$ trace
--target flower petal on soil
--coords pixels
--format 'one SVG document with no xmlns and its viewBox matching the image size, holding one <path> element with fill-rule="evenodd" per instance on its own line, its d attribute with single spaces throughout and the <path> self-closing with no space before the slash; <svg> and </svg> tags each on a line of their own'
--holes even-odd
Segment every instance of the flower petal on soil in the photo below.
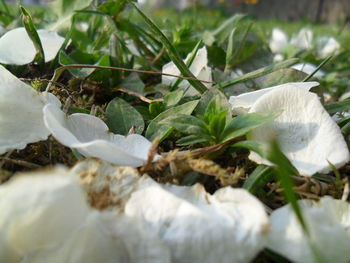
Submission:
<svg viewBox="0 0 350 263">
<path fill-rule="evenodd" d="M 320 84 L 317 82 L 296 82 L 292 83 L 282 84 L 280 85 L 268 88 L 258 90 L 251 92 L 241 94 L 237 96 L 231 96 L 229 100 L 230 104 L 232 105 L 232 109 L 235 114 L 241 114 L 248 113 L 249 110 L 259 98 L 273 90 L 278 89 L 284 88 L 286 85 L 295 87 L 303 90 L 308 91 L 313 87 L 317 86 Z"/>
<path fill-rule="evenodd" d="M 7 32 L 0 39 L 0 63 L 6 64 L 17 65 L 23 65 L 31 63 L 35 57 L 36 51 L 34 46 L 25 29 L 26 28 L 20 27 Z M 57 54 L 65 40 L 63 37 L 59 36 L 56 32 L 52 32 L 42 29 L 36 31 L 37 32 L 41 41 L 45 57 L 45 62 L 49 62 L 55 58 Z"/>
<path fill-rule="evenodd" d="M 272 31 L 272 35 L 270 40 L 269 42 L 269 46 L 271 51 L 276 54 L 283 54 L 288 44 L 288 37 L 281 29 L 275 28 Z"/>
<path fill-rule="evenodd" d="M 282 114 L 271 122 L 253 130 L 250 135 L 250 139 L 265 142 L 273 139 L 277 139 L 282 151 L 297 169 L 301 175 L 310 176 L 317 172 L 324 173 L 331 171 L 329 163 L 330 161 L 337 169 L 349 161 L 350 157 L 348 148 L 340 129 L 323 107 L 316 94 L 312 93 L 293 85 L 286 84 L 281 88 L 272 90 L 258 99 L 251 108 L 249 112 L 264 112 L 279 109 L 283 110 Z M 252 151 L 248 158 L 258 163 L 268 164 L 270 163 Z"/>
<path fill-rule="evenodd" d="M 310 239 L 313 245 L 324 262 L 333 262 L 346 263 L 350 261 L 350 204 L 344 201 L 332 199 L 331 197 L 324 197 L 317 203 L 307 200 L 298 201 L 300 206 L 310 234 Z M 290 205 L 287 205 L 274 211 L 270 217 L 272 226 L 269 236 L 268 248 L 275 252 L 280 254 L 294 262 L 301 263 L 313 263 L 320 262 L 315 259 L 310 245 L 307 241 L 307 237 L 301 227 Z"/>
<path fill-rule="evenodd" d="M 12 149 L 23 149 L 29 143 L 31 143 L 46 139 L 50 133 L 44 124 L 42 111 L 45 104 L 49 102 L 58 105 L 59 103 L 58 99 L 50 93 L 42 93 L 38 92 L 28 85 L 21 81 L 2 66 L 0 64 L 0 149 L 0 155 Z"/>
<path fill-rule="evenodd" d="M 48 104 L 43 108 L 45 125 L 55 138 L 62 144 L 66 146 L 77 150 L 83 155 L 87 157 L 96 157 L 118 165 L 136 167 L 141 166 L 147 161 L 151 142 L 141 135 L 135 134 L 128 135 L 127 137 L 110 133 L 106 124 L 100 119 L 94 116 L 87 114 L 78 113 L 67 116 L 63 113 L 57 105 L 52 104 Z"/>
<path fill-rule="evenodd" d="M 317 41 L 317 49 L 318 47 L 317 53 L 320 58 L 325 58 L 330 55 L 338 53 L 340 49 L 340 45 L 338 41 L 332 37 L 322 36 L 324 37 L 320 37 Z"/>
<path fill-rule="evenodd" d="M 210 67 L 208 67 L 207 50 L 205 46 L 198 50 L 196 55 L 190 67 L 189 68 L 195 77 L 201 80 L 208 81 L 212 82 L 212 71 Z M 173 62 L 169 62 L 163 66 L 162 72 L 164 73 L 176 75 L 181 75 L 179 70 Z M 164 76 L 163 74 L 162 79 L 162 83 L 169 86 L 173 85 L 177 81 L 177 77 Z M 182 80 L 178 87 L 181 88 L 186 88 L 190 86 L 189 82 L 185 80 Z M 190 87 L 186 95 L 191 96 L 199 93 L 192 87 Z M 190 58 L 190 53 L 184 61 L 186 63 Z M 212 85 L 209 83 L 204 83 L 205 86 L 209 87 Z"/>
<path fill-rule="evenodd" d="M 161 185 L 145 176 L 140 180 L 139 185 L 126 204 L 125 211 L 126 215 L 135 218 L 144 220 L 153 232 L 157 234 L 171 250 L 172 262 L 224 262 L 250 262 L 263 247 L 266 234 L 269 230 L 269 220 L 260 201 L 243 189 L 234 189 L 230 187 L 222 188 L 212 195 L 206 192 L 202 186 L 198 184 L 192 187 L 169 185 Z"/>
</svg>

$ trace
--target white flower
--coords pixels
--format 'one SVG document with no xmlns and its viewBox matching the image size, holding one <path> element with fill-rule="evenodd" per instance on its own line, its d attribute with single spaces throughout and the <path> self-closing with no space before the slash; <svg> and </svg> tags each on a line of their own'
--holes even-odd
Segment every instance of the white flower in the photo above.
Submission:
<svg viewBox="0 0 350 263">
<path fill-rule="evenodd" d="M 335 54 L 340 51 L 340 45 L 337 40 L 336 41 L 333 37 L 329 37 L 325 36 L 324 37 L 320 37 L 317 41 L 317 46 L 318 48 L 317 53 L 320 58 L 324 58 L 330 55 Z"/>
<path fill-rule="evenodd" d="M 208 66 L 207 51 L 205 46 L 203 48 L 199 49 L 190 67 L 189 68 L 192 73 L 197 79 L 212 82 L 212 74 L 211 67 Z M 176 75 L 181 75 L 179 70 L 173 62 L 169 62 L 169 63 L 163 66 L 162 72 L 164 73 Z M 162 79 L 162 83 L 169 86 L 173 85 L 177 81 L 177 77 L 164 76 L 163 74 Z M 191 96 L 199 93 L 192 87 L 191 86 L 185 95 Z M 188 88 L 190 85 L 188 81 L 184 80 L 179 84 L 179 88 Z M 190 53 L 184 61 L 186 63 L 190 58 Z M 212 85 L 209 83 L 202 83 L 206 86 L 209 87 Z"/>
<path fill-rule="evenodd" d="M 191 187 L 168 185 L 161 185 L 155 182 L 151 178 L 143 177 L 127 202 L 125 208 L 125 215 L 145 221 L 152 231 L 158 235 L 170 249 L 173 262 L 201 262 L 205 263 L 220 262 L 250 262 L 263 247 L 265 236 L 269 229 L 269 220 L 260 201 L 243 189 L 235 189 L 228 187 L 219 190 L 213 195 L 208 194 L 200 184 Z"/>
<path fill-rule="evenodd" d="M 310 233 L 310 240 L 323 261 L 329 263 L 333 262 L 346 263 L 350 262 L 350 207 L 349 203 L 339 200 L 335 200 L 329 197 L 323 197 L 317 204 L 308 200 L 298 201 Z M 272 227 L 269 236 L 268 248 L 294 262 L 301 263 L 314 263 L 319 262 L 315 258 L 307 238 L 300 225 L 290 205 L 287 205 L 274 211 L 271 216 Z"/>
<path fill-rule="evenodd" d="M 286 84 L 282 84 L 280 85 L 268 88 L 258 90 L 251 92 L 244 93 L 237 96 L 231 96 L 229 99 L 230 104 L 232 105 L 232 109 L 235 114 L 241 114 L 248 113 L 250 109 L 256 102 L 259 99 L 264 95 L 268 93 L 273 90 L 278 89 L 285 88 Z M 288 85 L 290 85 L 303 90 L 308 91 L 312 88 L 319 85 L 319 83 L 315 82 L 297 82 L 293 83 L 288 83 Z"/>
<path fill-rule="evenodd" d="M 61 111 L 58 105 L 52 104 L 48 104 L 43 108 L 44 116 L 44 121 L 47 128 L 60 143 L 66 146 L 77 150 L 83 155 L 87 157 L 96 157 L 118 165 L 138 167 L 143 165 L 147 160 L 151 143 L 143 136 L 136 134 L 132 134 L 127 136 L 117 135 L 109 132 L 107 125 L 100 119 L 94 116 L 87 114 L 78 113 L 67 116 Z"/>
<path fill-rule="evenodd" d="M 71 171 L 72 176 L 77 177 L 79 180 L 85 192 L 88 203 L 93 207 L 99 210 L 104 210 L 123 212 L 125 204 L 134 190 L 140 178 L 140 175 L 136 169 L 131 167 L 118 167 L 107 162 L 95 159 L 85 159 L 74 166 Z"/>
<path fill-rule="evenodd" d="M 269 46 L 272 52 L 275 53 L 280 54 L 284 53 L 285 50 L 289 43 L 288 38 L 288 36 L 281 30 L 277 28 L 274 28 L 272 31 L 272 35 L 270 40 L 269 42 Z"/>
<path fill-rule="evenodd" d="M 32 62 L 35 56 L 36 52 L 34 45 L 32 41 L 29 37 L 24 27 L 20 27 L 12 30 L 4 34 L 0 39 L 0 63 L 7 64 L 20 65 L 24 65 Z M 41 41 L 44 53 L 45 58 L 45 62 L 49 62 L 55 58 L 63 43 L 65 39 L 57 34 L 56 32 L 50 32 L 40 28 L 37 32 Z"/>
<path fill-rule="evenodd" d="M 137 263 L 141 262 L 150 263 L 170 263 L 170 252 L 158 237 L 149 231 L 144 223 L 113 212 L 99 212 L 88 207 L 84 194 L 76 178 L 69 175 L 69 171 L 62 168 L 39 173 L 25 174 L 21 176 L 15 176 L 11 181 L 0 186 L 0 207 L 1 211 L 0 224 L 0 252 L 1 262 L 13 263 L 18 262 L 45 263 L 43 262 L 58 263 L 64 262 L 69 263 L 124 262 Z"/>
<path fill-rule="evenodd" d="M 292 45 L 297 48 L 298 51 L 301 51 L 310 49 L 312 47 L 313 33 L 310 29 L 306 28 L 302 28 L 298 33 L 298 34 L 292 37 L 290 42 L 291 44 Z"/>
<path fill-rule="evenodd" d="M 290 68 L 293 68 L 297 70 L 301 71 L 309 75 L 310 74 L 315 70 L 316 70 L 317 66 L 314 65 L 310 63 L 299 63 L 294 65 Z M 325 72 L 322 70 L 318 70 L 315 74 L 314 76 L 319 78 L 325 76 Z"/>
<path fill-rule="evenodd" d="M 2 262 L 19 262 L 29 254 L 37 250 L 43 250 L 51 247 L 57 243 L 64 241 L 73 230 L 85 220 L 89 210 L 80 186 L 75 178 L 67 176 L 65 169 L 57 169 L 54 171 L 38 174 L 24 174 L 21 176 L 16 176 L 7 183 L 0 185 L 0 209 L 1 213 L 0 220 L 0 253 Z"/>
<path fill-rule="evenodd" d="M 43 108 L 46 103 L 50 102 L 55 104 L 59 104 L 58 99 L 49 93 L 42 93 L 38 92 L 28 85 L 21 81 L 0 65 L 0 147 L 0 155 L 12 149 L 23 149 L 29 143 L 31 143 L 46 139 L 50 133 L 46 128 L 43 121 Z"/>
<path fill-rule="evenodd" d="M 248 101 L 251 106 L 249 112 L 266 112 L 279 109 L 283 110 L 282 114 L 277 117 L 274 121 L 257 128 L 252 131 L 249 137 L 250 139 L 260 141 L 268 141 L 273 138 L 277 139 L 282 151 L 297 169 L 301 175 L 310 176 L 317 172 L 325 173 L 331 170 L 328 162 L 332 163 L 335 167 L 339 168 L 349 161 L 349 151 L 345 141 L 339 128 L 323 107 L 316 94 L 306 91 L 315 85 L 315 81 L 310 83 L 289 83 L 267 90 L 259 91 L 266 93 L 261 96 L 257 96 L 258 91 L 253 94 L 245 94 L 246 107 Z M 256 162 L 269 165 L 270 163 L 252 151 L 248 158 Z M 231 103 L 235 100 L 231 99 Z"/>
</svg>

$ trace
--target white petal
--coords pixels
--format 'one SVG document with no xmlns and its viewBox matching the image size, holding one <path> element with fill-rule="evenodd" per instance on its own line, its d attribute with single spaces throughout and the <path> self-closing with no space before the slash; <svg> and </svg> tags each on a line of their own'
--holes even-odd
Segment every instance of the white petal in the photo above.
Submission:
<svg viewBox="0 0 350 263">
<path fill-rule="evenodd" d="M 292 37 L 291 42 L 289 42 L 299 50 L 301 51 L 310 49 L 312 46 L 313 33 L 310 29 L 304 28 L 302 28 L 296 36 Z"/>
<path fill-rule="evenodd" d="M 273 62 L 280 62 L 284 60 L 284 55 L 279 53 L 275 54 L 273 58 Z"/>
<path fill-rule="evenodd" d="M 324 58 L 330 55 L 335 54 L 340 50 L 340 45 L 337 40 L 332 37 L 326 37 L 326 36 L 318 39 L 317 44 L 318 49 L 317 53 L 320 58 Z"/>
<path fill-rule="evenodd" d="M 347 202 L 333 199 L 329 197 L 323 197 L 318 204 L 307 200 L 299 201 L 302 211 L 310 233 L 311 241 L 324 262 L 333 262 L 346 263 L 350 261 L 350 206 Z M 306 236 L 303 231 L 289 204 L 274 211 L 271 216 L 272 230 L 269 236 L 269 240 L 268 247 L 275 252 L 280 254 L 292 261 L 299 263 L 314 263 L 318 262 L 314 257 Z"/>
<path fill-rule="evenodd" d="M 22 82 L 8 71 L 4 67 L 0 65 L 0 146 L 0 154 L 1 154 L 13 149 L 22 149 L 29 143 L 35 142 L 46 139 L 50 133 L 46 128 L 43 121 L 43 115 L 42 110 L 47 100 L 53 100 L 53 94 L 45 95 L 36 91 L 28 85 Z"/>
<path fill-rule="evenodd" d="M 326 172 L 330 171 L 329 161 L 338 168 L 344 165 L 350 158 L 348 148 L 339 128 L 323 107 L 316 94 L 301 89 L 287 83 L 282 88 L 273 90 L 260 98 L 251 108 L 249 112 L 263 112 L 281 109 L 283 110 L 282 114 L 273 121 L 252 131 L 251 135 L 251 139 L 259 141 L 269 141 L 273 136 L 277 139 L 282 151 L 289 159 L 298 170 L 301 175 L 310 176 L 317 172 Z M 249 158 L 255 162 L 268 164 L 268 162 L 255 153 L 251 152 Z"/>
<path fill-rule="evenodd" d="M 310 63 L 299 63 L 294 65 L 290 68 L 293 68 L 297 70 L 301 71 L 309 75 L 310 74 L 315 70 L 316 70 L 317 66 L 314 65 Z M 314 76 L 317 77 L 323 77 L 325 74 L 326 73 L 322 70 L 318 70 Z"/>
<path fill-rule="evenodd" d="M 25 28 L 21 27 L 12 30 L 3 35 L 0 39 L 0 63 L 7 64 L 20 65 L 24 65 L 32 62 L 35 56 L 36 52 L 34 45 L 26 32 Z M 55 58 L 65 39 L 61 37 L 55 32 L 50 32 L 43 29 L 37 31 L 43 47 L 45 58 L 45 62 L 48 62 Z"/>
<path fill-rule="evenodd" d="M 125 208 L 126 215 L 143 220 L 149 225 L 153 232 L 160 236 L 165 243 L 170 248 L 172 255 L 172 262 L 224 262 L 249 262 L 264 247 L 264 238 L 269 228 L 269 221 L 262 205 L 257 199 L 244 190 L 236 190 L 229 187 L 221 189 L 213 195 L 208 194 L 200 184 L 190 187 L 173 186 L 169 185 L 162 186 L 145 176 L 139 183 L 137 190 L 132 194 Z"/>
<path fill-rule="evenodd" d="M 102 213 L 95 211 L 88 216 L 82 223 L 80 227 L 69 236 L 63 243 L 58 246 L 46 251 L 41 251 L 31 256 L 28 262 L 35 263 L 44 263 L 48 262 L 53 263 L 95 263 L 100 262 L 107 263 L 122 262 L 137 263 L 141 262 L 148 263 L 170 263 L 170 255 L 169 251 L 162 243 L 158 237 L 148 231 L 146 226 L 129 218 L 113 213 Z"/>
<path fill-rule="evenodd" d="M 286 84 L 282 84 L 280 85 L 255 91 L 241 94 L 242 95 L 235 96 L 231 96 L 229 100 L 230 104 L 232 105 L 232 109 L 235 114 L 243 114 L 248 112 L 249 110 L 259 98 L 273 90 L 284 88 Z M 311 88 L 319 85 L 319 83 L 315 82 L 296 82 L 294 83 L 288 83 L 288 85 L 307 91 L 309 91 Z"/>
<path fill-rule="evenodd" d="M 269 43 L 269 46 L 272 52 L 275 53 L 284 53 L 286 46 L 287 48 L 288 42 L 288 36 L 281 30 L 277 28 L 275 28 L 272 30 L 272 34 L 271 39 Z"/>
<path fill-rule="evenodd" d="M 10 181 L 0 186 L 0 209 L 1 213 L 0 220 L 0 253 L 2 262 L 20 262 L 20 259 L 37 250 L 45 249 L 65 240 L 68 236 L 86 217 L 89 210 L 84 195 L 78 182 L 75 178 L 68 176 L 66 170 L 60 169 L 53 171 L 34 174 L 24 174 L 20 176 L 16 176 Z"/>
<path fill-rule="evenodd" d="M 132 134 L 126 137 L 119 135 L 109 133 L 107 125 L 100 119 L 94 116 L 86 114 L 73 114 L 67 117 L 56 105 L 48 104 L 43 108 L 45 125 L 59 142 L 68 147 L 77 149 L 83 155 L 87 157 L 96 157 L 118 165 L 138 167 L 143 165 L 147 161 L 149 150 L 152 144 L 147 139 L 140 135 L 136 134 Z"/>
<path fill-rule="evenodd" d="M 136 169 L 129 167 L 119 167 L 103 161 L 94 159 L 87 159 L 75 165 L 71 171 L 71 174 L 79 179 L 86 194 L 87 200 L 92 207 L 101 210 L 112 210 L 121 212 L 124 211 L 124 207 L 132 192 L 134 191 L 140 177 L 139 173 Z"/>
<path fill-rule="evenodd" d="M 198 50 L 196 55 L 189 69 L 193 74 L 197 78 L 201 80 L 208 81 L 212 81 L 212 73 L 211 68 L 207 66 L 208 62 L 207 55 L 207 50 L 205 46 Z M 170 62 L 163 66 L 162 72 L 164 73 L 176 75 L 181 75 L 179 70 L 173 62 Z M 177 77 L 164 76 L 163 74 L 162 79 L 162 83 L 169 86 L 173 85 L 177 81 Z M 186 81 L 182 81 L 179 85 L 180 88 L 187 88 L 190 84 Z M 189 94 L 191 95 L 193 93 L 198 94 L 198 92 L 192 90 Z M 188 61 L 190 57 L 189 53 L 184 62 Z M 208 88 L 212 85 L 208 83 L 204 83 Z"/>
</svg>

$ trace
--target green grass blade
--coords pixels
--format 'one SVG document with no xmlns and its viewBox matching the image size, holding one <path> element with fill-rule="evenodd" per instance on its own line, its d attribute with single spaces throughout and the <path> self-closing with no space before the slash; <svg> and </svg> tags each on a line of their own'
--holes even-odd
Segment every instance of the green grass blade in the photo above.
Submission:
<svg viewBox="0 0 350 263">
<path fill-rule="evenodd" d="M 22 19 L 23 24 L 29 37 L 33 43 L 36 50 L 36 54 L 34 59 L 33 61 L 38 63 L 41 66 L 45 64 L 45 60 L 43 48 L 41 42 L 41 41 L 34 25 L 31 17 L 28 11 L 22 6 L 20 6 L 20 10 L 21 10 L 23 16 Z"/>
<path fill-rule="evenodd" d="M 205 85 L 199 81 L 193 79 L 196 79 L 189 69 L 185 64 L 179 55 L 177 51 L 168 39 L 163 33 L 135 4 L 129 0 L 129 2 L 136 10 L 139 13 L 146 23 L 155 34 L 159 36 L 160 40 L 166 49 L 170 58 L 178 68 L 183 76 L 194 78 L 187 81 L 200 93 L 204 93 L 207 89 Z"/>
<path fill-rule="evenodd" d="M 270 65 L 248 73 L 244 75 L 229 81 L 217 84 L 215 87 L 224 89 L 224 88 L 243 82 L 262 76 L 273 72 L 280 69 L 286 68 L 293 65 L 299 61 L 299 59 L 297 58 L 292 58 L 285 61 L 274 64 L 275 65 Z"/>
<path fill-rule="evenodd" d="M 305 82 L 311 79 L 326 63 L 328 63 L 333 56 L 334 55 L 331 55 L 329 56 L 324 60 L 320 64 L 314 71 L 305 78 L 302 82 Z"/>
</svg>

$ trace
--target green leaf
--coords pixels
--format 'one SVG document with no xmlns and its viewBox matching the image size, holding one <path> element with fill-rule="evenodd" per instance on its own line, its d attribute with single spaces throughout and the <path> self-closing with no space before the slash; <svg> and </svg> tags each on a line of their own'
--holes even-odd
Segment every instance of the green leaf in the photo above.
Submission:
<svg viewBox="0 0 350 263">
<path fill-rule="evenodd" d="M 325 105 L 325 107 L 329 114 L 334 114 L 338 112 L 347 111 L 345 110 L 350 110 L 350 97 L 342 101 L 341 101 L 327 105 Z"/>
<path fill-rule="evenodd" d="M 165 107 L 170 107 L 174 106 L 179 103 L 183 96 L 185 92 L 185 90 L 183 89 L 178 89 L 174 91 L 169 93 L 165 96 L 164 97 L 164 104 L 167 106 Z"/>
<path fill-rule="evenodd" d="M 256 193 L 269 181 L 274 178 L 275 178 L 272 168 L 264 165 L 260 165 L 256 167 L 256 168 L 249 176 L 247 180 L 245 182 L 243 186 L 243 188 L 247 190 L 252 193 Z"/>
<path fill-rule="evenodd" d="M 112 132 L 118 134 L 127 135 L 129 131 L 133 126 L 136 127 L 136 133 L 141 134 L 144 129 L 144 121 L 141 114 L 135 109 L 125 101 L 119 98 L 114 98 L 108 105 L 106 109 L 106 122 L 108 126 Z"/>
<path fill-rule="evenodd" d="M 87 7 L 91 4 L 92 0 L 56 0 L 50 3 L 50 5 L 52 10 L 54 11 L 58 18 L 58 20 L 47 27 L 47 29 L 53 31 L 57 31 L 62 28 L 66 28 L 70 26 L 71 19 L 75 13 L 75 11 L 83 9 Z"/>
<path fill-rule="evenodd" d="M 140 78 L 138 74 L 139 73 L 133 72 L 125 78 L 121 84 L 120 87 L 127 90 L 138 93 L 138 94 L 145 95 L 144 89 L 145 87 L 145 85 Z"/>
<path fill-rule="evenodd" d="M 232 28 L 235 28 L 245 17 L 246 19 L 246 15 L 242 14 L 235 14 L 235 15 L 229 18 L 222 23 L 217 29 L 212 32 L 211 33 L 213 37 L 219 45 L 223 44 L 226 40 L 230 34 L 232 30 Z M 204 37 L 204 41 L 206 44 L 206 40 Z M 208 45 L 212 45 L 210 44 L 208 43 Z"/>
<path fill-rule="evenodd" d="M 254 129 L 264 124 L 273 120 L 278 117 L 281 113 L 281 111 L 273 111 L 275 112 L 263 113 L 251 113 L 240 115 L 234 118 L 225 128 L 225 129 L 222 134 L 221 141 L 224 142 L 237 137 L 244 135 L 253 129 Z"/>
<path fill-rule="evenodd" d="M 64 51 L 60 51 L 59 56 L 59 62 L 62 66 L 78 64 L 84 65 L 84 64 L 88 65 L 105 66 L 109 66 L 109 57 L 108 55 L 104 55 L 101 57 L 97 56 L 97 55 L 80 52 L 79 50 L 76 50 L 69 55 L 67 55 Z M 67 70 L 74 76 L 78 78 L 85 78 L 89 76 L 98 70 L 97 68 L 72 68 Z M 104 71 L 108 71 L 106 70 L 104 69 Z"/>
<path fill-rule="evenodd" d="M 41 41 L 34 25 L 31 17 L 29 13 L 24 7 L 20 6 L 20 10 L 21 10 L 23 16 L 22 19 L 23 24 L 27 33 L 29 37 L 33 43 L 36 50 L 36 54 L 34 59 L 33 62 L 37 62 L 38 64 L 42 66 L 45 64 L 45 60 L 44 51 L 42 46 Z"/>
<path fill-rule="evenodd" d="M 208 106 L 213 99 L 214 98 L 216 99 L 220 106 L 224 109 L 228 111 L 229 115 L 231 115 L 231 111 L 232 105 L 231 105 L 226 97 L 219 89 L 215 88 L 211 88 L 203 94 L 195 110 L 196 115 L 201 116 L 199 115 L 204 115 Z"/>
<path fill-rule="evenodd" d="M 200 143 L 205 143 L 209 141 L 209 139 L 204 136 L 192 135 L 187 136 L 183 137 L 177 141 L 177 144 L 181 146 L 185 146 Z"/>
<path fill-rule="evenodd" d="M 159 137 L 161 141 L 165 139 L 170 133 L 173 128 L 166 125 L 162 125 L 158 123 L 168 117 L 173 116 L 177 114 L 186 114 L 190 115 L 198 104 L 198 100 L 194 100 L 196 101 L 191 101 L 175 107 L 169 109 L 161 113 L 155 118 L 151 121 L 146 131 L 146 136 L 149 140 L 153 140 L 154 138 Z"/>
<path fill-rule="evenodd" d="M 168 39 L 163 33 L 135 4 L 129 0 L 129 1 L 141 16 L 152 31 L 157 35 L 167 51 L 169 56 L 174 63 L 180 71 L 183 76 L 187 77 L 194 78 L 194 79 L 189 79 L 188 82 L 200 93 L 204 93 L 207 89 L 205 85 L 199 81 L 195 80 L 195 77 L 189 69 L 182 60 L 177 51 Z"/>
<path fill-rule="evenodd" d="M 236 29 L 235 31 L 236 28 L 233 29 L 229 37 L 228 45 L 227 49 L 226 58 L 225 72 L 229 72 L 233 68 L 235 64 L 235 60 L 237 59 L 239 54 L 241 54 L 243 49 L 246 45 L 245 44 L 249 33 L 253 24 L 254 23 L 249 23 L 248 26 L 244 27 L 244 31 L 243 34 L 239 35 L 235 35 Z"/>
<path fill-rule="evenodd" d="M 149 114 L 154 118 L 164 111 L 165 109 L 164 103 L 162 102 L 154 102 L 150 103 L 148 108 L 149 110 Z"/>
<path fill-rule="evenodd" d="M 64 51 L 60 51 L 59 54 L 59 64 L 63 66 L 68 65 L 75 64 L 79 64 L 84 60 L 88 59 L 90 60 L 94 60 L 95 56 L 90 54 L 84 54 L 79 51 L 73 52 L 69 55 L 67 55 Z M 94 68 L 73 68 L 68 71 L 74 76 L 78 78 L 85 78 L 92 74 L 92 72 L 96 69 Z M 83 62 L 83 64 L 95 64 L 90 61 L 86 63 Z M 82 59 L 78 62 L 77 59 Z"/>
<path fill-rule="evenodd" d="M 204 134 L 209 133 L 204 122 L 198 118 L 195 117 L 191 115 L 179 114 L 175 114 L 177 115 L 167 117 L 167 118 L 159 122 L 159 124 L 162 124 L 167 125 L 173 127 L 179 131 L 180 132 L 186 134 Z"/>
</svg>

